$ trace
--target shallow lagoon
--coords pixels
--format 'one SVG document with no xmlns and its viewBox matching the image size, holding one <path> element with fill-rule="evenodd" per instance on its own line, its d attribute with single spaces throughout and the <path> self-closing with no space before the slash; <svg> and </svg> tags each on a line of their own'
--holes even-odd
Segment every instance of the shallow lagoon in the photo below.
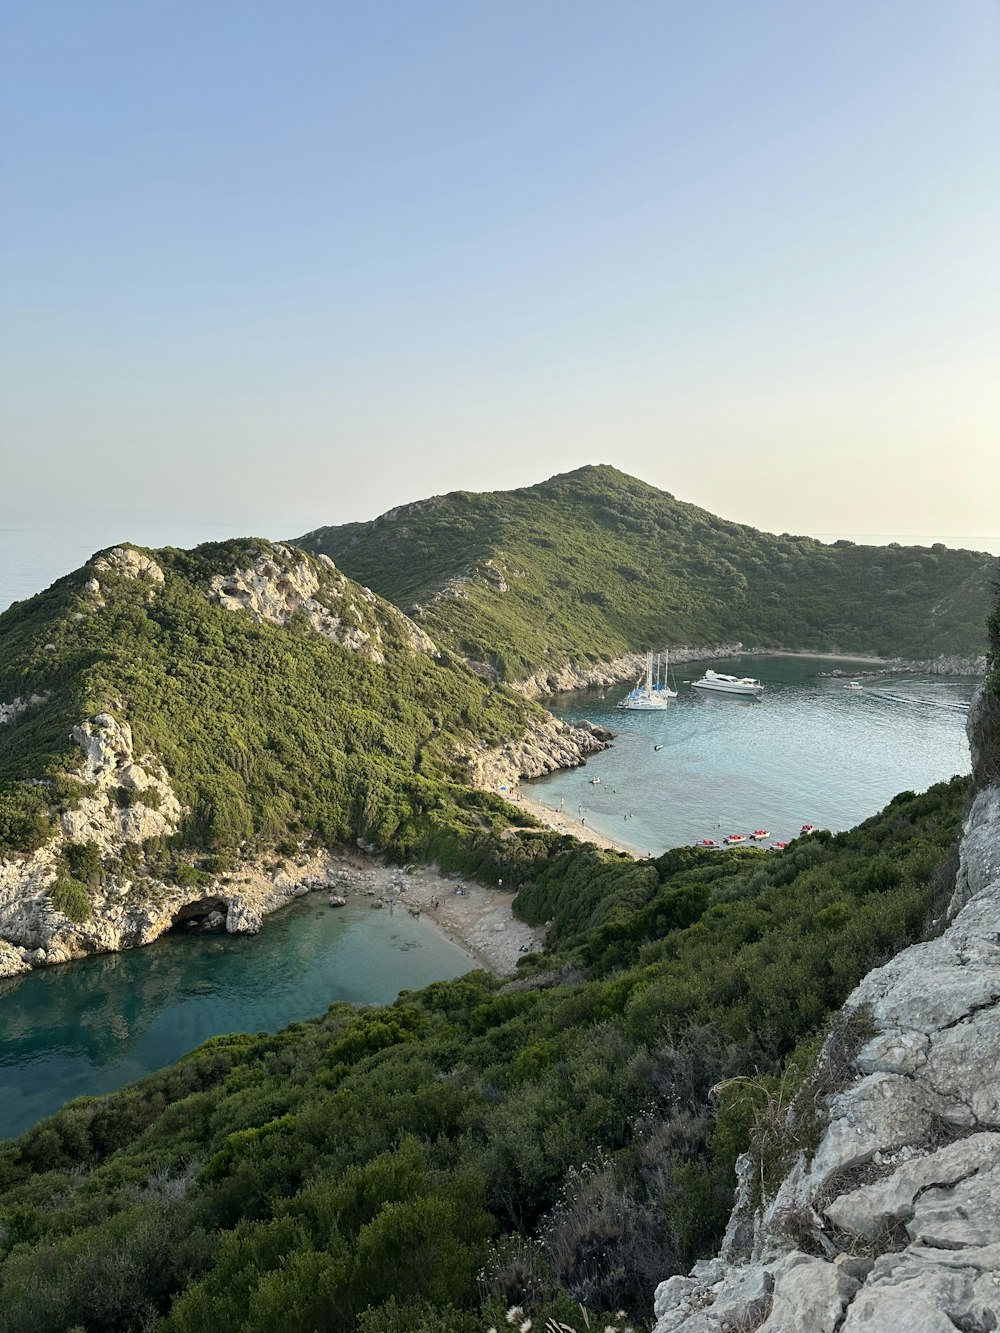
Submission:
<svg viewBox="0 0 1000 1333">
<path fill-rule="evenodd" d="M 365 898 L 331 910 L 324 895 L 312 895 L 268 917 L 257 937 L 172 932 L 150 946 L 45 969 L 0 983 L 0 1137 L 14 1137 L 73 1097 L 110 1091 L 172 1062 L 211 1036 L 236 1031 L 268 1031 L 323 1013 L 334 1000 L 385 1004 L 401 991 L 465 973 L 478 963 L 426 921 L 402 912 L 373 911 Z"/>
</svg>

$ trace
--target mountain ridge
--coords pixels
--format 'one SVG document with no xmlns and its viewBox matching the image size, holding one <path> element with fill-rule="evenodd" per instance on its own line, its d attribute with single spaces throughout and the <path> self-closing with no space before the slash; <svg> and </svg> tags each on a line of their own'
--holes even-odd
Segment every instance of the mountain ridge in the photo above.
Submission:
<svg viewBox="0 0 1000 1333">
<path fill-rule="evenodd" d="M 458 491 L 395 507 L 370 522 L 317 528 L 296 540 L 304 549 L 329 554 L 343 569 L 405 610 L 433 636 L 512 683 L 590 669 L 631 652 L 682 646 L 741 643 L 745 648 L 825 652 L 923 661 L 944 654 L 977 659 L 986 649 L 982 627 L 991 606 L 989 579 L 996 562 L 988 553 L 954 551 L 944 547 L 866 547 L 842 540 L 830 546 L 805 536 L 771 534 L 722 519 L 607 465 L 590 465 L 524 488 L 481 493 Z"/>
</svg>

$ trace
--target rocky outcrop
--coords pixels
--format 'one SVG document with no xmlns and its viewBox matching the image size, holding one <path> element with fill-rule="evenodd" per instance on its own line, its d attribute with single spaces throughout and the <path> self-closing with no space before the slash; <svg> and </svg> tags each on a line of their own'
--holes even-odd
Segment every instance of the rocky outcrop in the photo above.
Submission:
<svg viewBox="0 0 1000 1333">
<path fill-rule="evenodd" d="M 26 698 L 16 697 L 9 703 L 0 703 L 0 725 L 11 724 L 24 712 L 30 707 L 45 701 L 47 695 L 32 694 Z"/>
<path fill-rule="evenodd" d="M 614 736 L 613 732 L 589 722 L 565 723 L 549 715 L 531 713 L 522 736 L 494 748 L 483 743 L 479 748 L 460 751 L 456 757 L 466 766 L 469 785 L 495 790 L 515 785 L 520 778 L 534 778 L 559 769 L 580 766 L 587 756 L 607 748 Z"/>
<path fill-rule="evenodd" d="M 90 920 L 81 924 L 70 921 L 54 904 L 50 892 L 58 877 L 63 850 L 70 844 L 92 844 L 103 860 L 116 858 L 129 845 L 140 844 L 150 838 L 170 835 L 176 830 L 182 811 L 164 769 L 153 756 L 135 757 L 131 728 L 105 712 L 77 725 L 70 734 L 82 752 L 81 764 L 73 775 L 84 787 L 84 795 L 61 814 L 57 833 L 32 855 L 11 856 L 0 863 L 0 936 L 30 962 L 61 961 L 112 946 L 119 930 L 113 921 L 121 899 L 133 886 L 114 883 L 108 893 L 96 895 Z M 9 946 L 3 953 L 11 969 Z"/>
<path fill-rule="evenodd" d="M 0 939 L 0 978 L 102 952 L 114 952 L 149 944 L 174 927 L 192 919 L 218 925 L 230 934 L 257 934 L 265 916 L 310 891 L 335 885 L 339 860 L 326 851 L 290 857 L 279 866 L 251 859 L 195 888 L 148 877 L 139 882 L 117 877 L 93 897 L 91 918 L 81 923 L 70 922 L 54 909 L 46 897 L 25 905 L 25 910 L 0 926 L 6 935 L 9 931 L 17 941 Z"/>
<path fill-rule="evenodd" d="M 87 784 L 87 795 L 61 816 L 58 834 L 31 856 L 12 857 L 0 864 L 0 977 L 16 975 L 37 966 L 59 963 L 97 952 L 115 951 L 150 943 L 185 916 L 219 914 L 219 919 L 229 933 L 257 933 L 263 916 L 313 888 L 334 883 L 334 859 L 325 852 L 301 854 L 276 866 L 249 859 L 225 874 L 199 878 L 198 885 L 180 885 L 150 876 L 133 877 L 112 867 L 125 847 L 174 832 L 182 811 L 163 770 L 150 755 L 135 759 L 130 727 L 103 713 L 73 729 L 73 737 L 83 753 L 76 777 Z M 67 844 L 94 844 L 109 870 L 102 886 L 90 892 L 90 915 L 83 921 L 70 920 L 57 907 L 51 895 Z"/>
<path fill-rule="evenodd" d="M 865 977 L 845 1005 L 846 1020 L 863 1022 L 865 1034 L 836 1091 L 822 1099 L 823 1131 L 813 1154 L 801 1153 L 774 1195 L 754 1214 L 750 1206 L 752 1171 L 744 1160 L 737 1204 L 720 1256 L 662 1284 L 656 1293 L 656 1333 L 720 1333 L 725 1329 L 783 1333 L 931 1333 L 936 1330 L 982 1333 L 1000 1328 L 1000 787 L 981 789 L 965 821 L 950 925 L 939 938 L 913 946 Z"/>
<path fill-rule="evenodd" d="M 315 632 L 353 652 L 359 652 L 379 663 L 385 662 L 383 632 L 388 631 L 415 652 L 434 654 L 437 650 L 432 640 L 409 618 L 365 588 L 350 583 L 327 556 L 309 557 L 277 544 L 268 550 L 262 550 L 247 567 L 211 577 L 209 590 L 226 610 L 248 612 L 257 622 L 284 626 L 295 616 L 303 616 Z"/>
<path fill-rule="evenodd" d="M 14 976 L 38 966 L 60 963 L 94 953 L 116 951 L 150 943 L 184 916 L 218 914 L 229 933 L 257 933 L 265 915 L 306 892 L 335 882 L 335 859 L 327 853 L 300 854 L 277 865 L 249 859 L 225 874 L 198 877 L 200 883 L 181 885 L 147 875 L 126 874 L 118 861 L 123 850 L 175 832 L 183 812 L 164 769 L 152 755 L 136 756 L 130 726 L 103 712 L 73 728 L 72 737 L 81 750 L 81 762 L 73 776 L 84 785 L 85 795 L 61 815 L 57 834 L 32 855 L 12 856 L 0 863 L 0 977 Z M 66 847 L 86 843 L 96 848 L 106 868 L 104 884 L 90 891 L 90 913 L 84 921 L 70 920 L 57 906 L 51 891 L 58 880 Z"/>
<path fill-rule="evenodd" d="M 93 563 L 93 568 L 98 571 L 133 579 L 142 579 L 153 585 L 162 586 L 165 580 L 163 570 L 153 558 L 145 553 L 129 546 L 120 546 L 111 549 L 96 558 Z M 99 582 L 95 579 L 87 582 L 86 590 L 92 593 L 100 593 Z"/>
</svg>

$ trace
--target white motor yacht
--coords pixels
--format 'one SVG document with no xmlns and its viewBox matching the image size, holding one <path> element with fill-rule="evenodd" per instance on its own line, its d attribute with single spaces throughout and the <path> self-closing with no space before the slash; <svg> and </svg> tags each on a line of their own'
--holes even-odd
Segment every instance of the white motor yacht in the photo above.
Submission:
<svg viewBox="0 0 1000 1333">
<path fill-rule="evenodd" d="M 700 680 L 692 682 L 693 688 L 746 696 L 758 696 L 763 692 L 765 687 L 759 680 L 747 677 L 739 678 L 735 676 L 716 672 L 712 670 L 707 670 L 704 677 Z"/>
</svg>

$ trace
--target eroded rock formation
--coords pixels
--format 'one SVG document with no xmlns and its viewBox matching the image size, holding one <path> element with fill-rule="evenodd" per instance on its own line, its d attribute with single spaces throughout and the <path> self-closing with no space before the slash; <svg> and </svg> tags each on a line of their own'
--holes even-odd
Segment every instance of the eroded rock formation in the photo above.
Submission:
<svg viewBox="0 0 1000 1333">
<path fill-rule="evenodd" d="M 409 618 L 365 588 L 350 584 L 327 556 L 308 557 L 277 544 L 270 551 L 261 551 L 247 567 L 211 577 L 209 590 L 226 610 L 249 612 L 257 622 L 283 626 L 294 616 L 302 614 L 315 632 L 354 652 L 359 652 L 380 663 L 384 661 L 383 630 L 389 630 L 413 651 L 434 654 L 437 650 L 432 640 Z"/>
<path fill-rule="evenodd" d="M 539 777 L 558 769 L 576 767 L 585 762 L 587 756 L 607 748 L 614 736 L 613 732 L 589 722 L 565 723 L 548 714 L 530 715 L 523 735 L 498 747 L 483 743 L 480 747 L 459 752 L 457 758 L 467 766 L 467 780 L 471 785 L 494 790 L 515 785 L 519 779 Z"/>
</svg>

